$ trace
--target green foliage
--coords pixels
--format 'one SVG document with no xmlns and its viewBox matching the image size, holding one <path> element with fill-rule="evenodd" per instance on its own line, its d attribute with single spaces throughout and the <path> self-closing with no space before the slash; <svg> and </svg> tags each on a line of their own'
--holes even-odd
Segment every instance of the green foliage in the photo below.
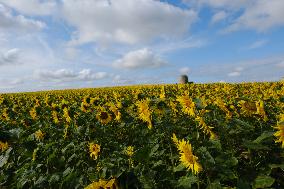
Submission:
<svg viewBox="0 0 284 189">
<path fill-rule="evenodd" d="M 5 94 L 1 95 L 5 99 L 0 104 L 0 141 L 8 143 L 8 148 L 0 152 L 0 188 L 83 188 L 94 181 L 116 179 L 118 188 L 197 188 L 245 188 L 284 188 L 284 176 L 283 150 L 280 143 L 275 143 L 275 130 L 279 117 L 284 111 L 283 101 L 284 83 L 253 83 L 249 84 L 207 84 L 148 86 L 139 86 L 116 88 L 74 90 L 33 93 Z M 172 138 L 174 132 L 179 139 L 184 139 L 192 145 L 192 150 L 203 169 L 200 173 L 194 174 L 180 162 L 180 155 Z M 148 98 L 151 115 L 152 129 L 148 129 L 148 123 L 140 119 L 137 112 L 137 101 Z M 183 112 L 183 106 L 175 99 L 185 94 L 192 99 L 195 104 L 195 116 L 190 116 Z M 212 137 L 201 128 L 195 117 L 202 117 L 205 123 L 217 137 Z M 100 145 L 100 149 L 97 160 L 91 157 L 89 146 L 91 142 Z M 103 107 L 112 119 L 106 124 L 102 123 L 98 116 Z M 255 103 L 263 100 L 267 119 L 256 110 Z M 116 119 L 116 113 L 110 109 L 112 105 L 116 106 L 121 115 L 121 120 Z M 125 151 L 130 145 L 134 148 L 133 156 L 128 155 Z M 241 100 L 252 103 L 247 106 L 247 112 L 240 104 Z M 32 118 L 30 110 L 36 106 L 36 118 Z M 67 121 L 63 108 L 67 108 L 71 121 Z M 42 139 L 35 133 L 40 130 L 43 134 Z M 165 98 L 160 97 L 162 88 L 165 92 Z M 221 99 L 225 106 L 219 103 L 216 99 Z M 55 113 L 59 121 L 55 122 Z"/>
</svg>

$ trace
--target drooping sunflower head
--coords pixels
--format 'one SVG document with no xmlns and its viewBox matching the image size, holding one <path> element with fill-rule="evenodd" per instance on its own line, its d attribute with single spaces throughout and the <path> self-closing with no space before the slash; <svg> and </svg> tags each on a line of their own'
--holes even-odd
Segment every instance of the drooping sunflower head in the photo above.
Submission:
<svg viewBox="0 0 284 189">
<path fill-rule="evenodd" d="M 190 143 L 187 141 L 183 139 L 181 140 L 178 139 L 174 133 L 172 139 L 176 146 L 179 152 L 180 156 L 180 162 L 189 170 L 193 171 L 194 174 L 196 174 L 202 171 L 202 167 L 197 160 L 198 160 L 198 157 L 194 155 L 192 151 L 192 147 Z"/>
<path fill-rule="evenodd" d="M 176 100 L 180 103 L 182 107 L 182 111 L 186 114 L 187 114 L 191 116 L 195 116 L 195 103 L 188 95 L 184 95 L 182 96 L 178 96 Z"/>
</svg>

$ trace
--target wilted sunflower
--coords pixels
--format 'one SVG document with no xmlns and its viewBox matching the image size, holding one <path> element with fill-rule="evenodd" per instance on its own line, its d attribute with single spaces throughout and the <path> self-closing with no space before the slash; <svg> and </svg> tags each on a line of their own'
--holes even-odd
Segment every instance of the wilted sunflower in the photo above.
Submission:
<svg viewBox="0 0 284 189">
<path fill-rule="evenodd" d="M 179 151 L 180 157 L 180 161 L 188 170 L 192 170 L 194 174 L 199 173 L 201 170 L 202 172 L 202 166 L 197 162 L 198 158 L 199 157 L 194 156 L 192 152 L 192 149 L 191 144 L 187 143 L 189 142 L 184 140 L 185 139 L 179 140 L 178 139 L 174 133 L 172 139 L 176 145 Z"/>
<path fill-rule="evenodd" d="M 89 143 L 89 147 L 90 157 L 94 159 L 95 161 L 98 157 L 98 155 L 100 151 L 100 145 L 98 144 L 96 144 L 92 142 L 93 143 Z"/>
<path fill-rule="evenodd" d="M 98 120 L 103 124 L 105 125 L 109 123 L 112 119 L 111 115 L 104 109 L 106 108 L 99 108 L 101 109 L 97 112 L 96 116 L 97 120 Z"/>
</svg>

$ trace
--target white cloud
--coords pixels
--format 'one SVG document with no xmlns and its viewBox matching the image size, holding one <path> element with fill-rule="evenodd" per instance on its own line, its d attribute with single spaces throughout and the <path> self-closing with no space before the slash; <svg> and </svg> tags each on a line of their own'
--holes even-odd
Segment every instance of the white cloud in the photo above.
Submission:
<svg viewBox="0 0 284 189">
<path fill-rule="evenodd" d="M 104 79 L 108 77 L 108 74 L 105 72 L 100 72 L 94 73 L 89 69 L 84 69 L 78 72 L 75 72 L 71 70 L 65 69 L 60 69 L 58 70 L 39 70 L 35 71 L 34 75 L 34 79 L 35 78 L 45 82 L 61 82 L 80 81 L 92 81 L 97 80 Z"/>
<path fill-rule="evenodd" d="M 49 15 L 56 9 L 57 5 L 56 0 L 0 0 L 0 3 L 2 3 L 16 10 L 21 13 L 28 15 Z"/>
<path fill-rule="evenodd" d="M 190 70 L 190 68 L 188 67 L 184 67 L 180 69 L 179 70 L 180 74 L 189 74 Z"/>
<path fill-rule="evenodd" d="M 22 15 L 16 15 L 12 14 L 12 11 L 5 6 L 0 3 L 0 24 L 2 32 L 4 30 L 5 30 L 17 32 L 19 33 L 24 31 L 25 32 L 37 31 L 42 29 L 45 27 L 45 23 L 44 23 L 40 21 L 28 18 Z"/>
<path fill-rule="evenodd" d="M 0 50 L 0 66 L 3 65 L 14 64 L 18 63 L 19 54 L 20 50 L 15 48 L 13 49 L 11 49 L 3 53 L 2 54 Z"/>
<path fill-rule="evenodd" d="M 219 22 L 224 20 L 226 18 L 227 14 L 225 11 L 220 11 L 216 13 L 215 13 L 212 18 L 211 21 L 212 24 L 215 24 Z"/>
<path fill-rule="evenodd" d="M 242 74 L 238 71 L 236 71 L 228 73 L 228 76 L 231 77 L 236 77 L 241 75 Z"/>
<path fill-rule="evenodd" d="M 225 33 L 237 31 L 247 29 L 255 30 L 259 32 L 264 32 L 275 27 L 284 26 L 284 20 L 282 19 L 284 16 L 284 0 L 183 0 L 183 2 L 198 9 L 199 9 L 205 6 L 215 9 L 219 11 L 225 11 L 229 13 L 234 17 L 230 23 L 228 27 L 223 30 L 223 33 Z M 212 21 L 219 17 L 223 18 L 225 15 L 215 15 L 212 17 Z"/>
<path fill-rule="evenodd" d="M 247 5 L 253 1 L 256 1 L 254 0 L 181 0 L 186 4 L 187 4 L 191 6 L 201 7 L 203 6 L 207 6 L 215 8 L 219 8 L 234 9 L 238 9 L 243 7 Z"/>
<path fill-rule="evenodd" d="M 256 41 L 250 45 L 249 45 L 248 49 L 256 49 L 262 47 L 268 43 L 269 41 L 264 39 L 262 40 L 260 40 Z"/>
<path fill-rule="evenodd" d="M 151 51 L 146 48 L 138 50 L 129 52 L 120 59 L 116 60 L 113 64 L 113 65 L 115 68 L 134 69 L 153 68 L 155 68 L 163 66 L 167 64 L 166 62 L 156 55 Z"/>
<path fill-rule="evenodd" d="M 234 20 L 232 24 L 223 31 L 226 32 L 231 32 L 246 29 L 251 29 L 255 30 L 259 32 L 264 32 L 272 28 L 280 26 L 284 26 L 284 20 L 282 19 L 284 16 L 284 1 L 282 0 L 260 0 L 256 1 L 253 1 L 254 3 L 249 4 L 245 9 L 244 13 L 239 17 L 235 20 Z"/>
<path fill-rule="evenodd" d="M 197 20 L 197 16 L 195 12 L 191 10 L 185 10 L 163 2 L 151 0 L 100 0 L 96 1 L 90 0 L 83 0 L 79 1 L 75 0 L 63 0 L 63 15 L 69 24 L 75 27 L 77 30 L 74 34 L 72 43 L 79 44 L 94 42 L 102 44 L 106 44 L 115 42 L 127 44 L 145 43 L 154 39 L 169 38 L 176 38 L 181 36 L 188 31 L 192 23 Z"/>
</svg>

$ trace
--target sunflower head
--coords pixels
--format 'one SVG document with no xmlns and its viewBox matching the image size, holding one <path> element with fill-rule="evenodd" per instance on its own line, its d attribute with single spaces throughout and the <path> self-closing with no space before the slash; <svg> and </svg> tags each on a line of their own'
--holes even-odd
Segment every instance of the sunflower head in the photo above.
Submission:
<svg viewBox="0 0 284 189">
<path fill-rule="evenodd" d="M 8 142 L 5 142 L 5 143 L 1 141 L 0 142 L 0 151 L 3 152 L 8 149 L 9 145 L 8 146 Z"/>
<path fill-rule="evenodd" d="M 281 114 L 280 116 L 280 120 L 277 125 L 277 126 L 273 128 L 277 129 L 277 130 L 274 134 L 275 137 L 277 137 L 277 141 L 276 139 L 275 142 L 278 143 L 282 144 L 281 147 L 284 148 L 284 123 L 283 119 L 282 121 L 283 117 L 284 114 Z"/>
<path fill-rule="evenodd" d="M 112 119 L 111 115 L 103 108 L 96 114 L 97 121 L 98 120 L 103 124 L 105 125 L 109 123 Z"/>
<path fill-rule="evenodd" d="M 43 140 L 44 136 L 44 133 L 40 130 L 39 130 L 34 133 L 37 140 L 39 141 Z"/>
<path fill-rule="evenodd" d="M 125 148 L 124 152 L 127 156 L 132 157 L 134 154 L 134 147 L 132 146 L 127 146 L 129 147 Z"/>
<path fill-rule="evenodd" d="M 90 144 L 89 142 L 89 147 L 90 157 L 94 159 L 95 161 L 98 157 L 98 153 L 99 155 L 100 149 L 101 149 L 99 144 L 96 144 L 92 142 Z"/>
</svg>

